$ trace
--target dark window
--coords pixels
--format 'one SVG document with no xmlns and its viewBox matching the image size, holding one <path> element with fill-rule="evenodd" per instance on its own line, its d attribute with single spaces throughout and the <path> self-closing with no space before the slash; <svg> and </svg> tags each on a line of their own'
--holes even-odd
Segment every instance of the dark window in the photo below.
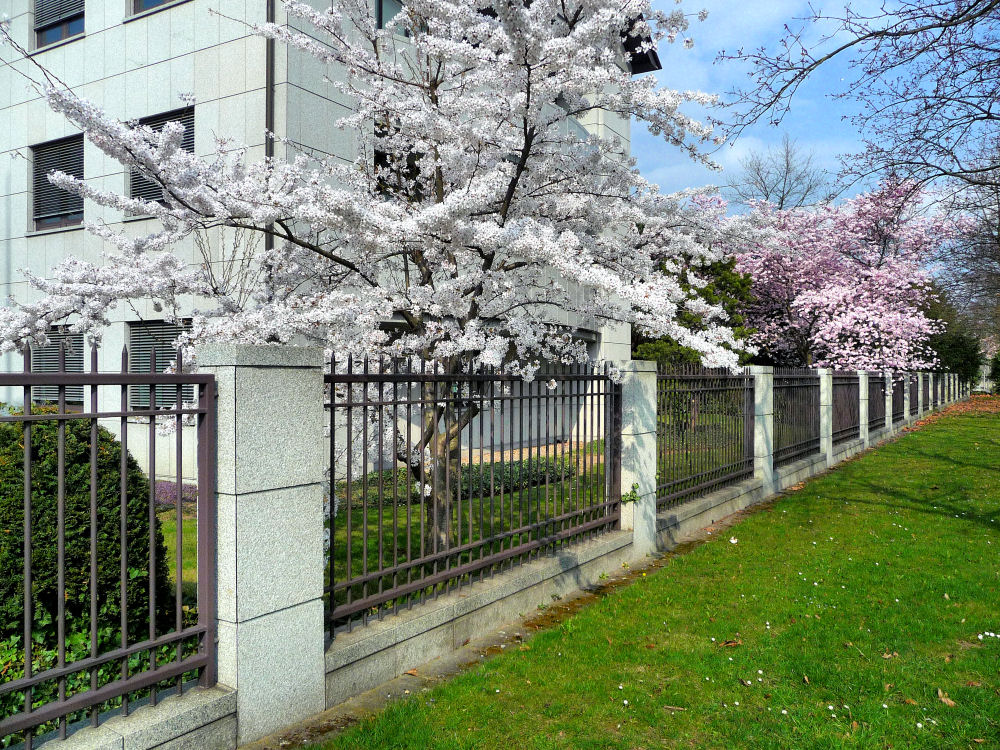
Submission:
<svg viewBox="0 0 1000 750">
<path fill-rule="evenodd" d="M 380 194 L 403 196 L 412 201 L 420 201 L 423 196 L 422 186 L 420 180 L 420 153 L 409 152 L 404 161 L 376 146 L 374 153 L 374 165 L 377 177 L 377 189 Z M 376 138 L 384 138 L 390 135 L 389 129 L 384 125 L 376 124 L 375 131 Z"/>
<path fill-rule="evenodd" d="M 155 371 L 162 373 L 176 360 L 176 341 L 179 335 L 190 328 L 189 324 L 168 323 L 163 321 L 139 321 L 129 323 L 129 372 L 134 373 L 148 373 L 152 371 L 152 358 L 155 351 L 156 361 Z M 150 404 L 150 387 L 144 385 L 130 386 L 129 401 L 131 408 L 148 408 Z M 177 386 L 161 386 L 156 387 L 155 405 L 162 408 L 176 406 L 177 396 Z M 194 386 L 183 386 L 182 391 L 182 398 L 185 403 L 194 401 Z"/>
<path fill-rule="evenodd" d="M 34 27 L 36 35 L 36 46 L 41 47 L 84 33 L 84 0 L 36 0 L 35 4 Z"/>
<path fill-rule="evenodd" d="M 174 1 L 172 0 L 134 0 L 133 7 L 133 13 L 139 13 L 161 6 Z"/>
<path fill-rule="evenodd" d="M 376 19 L 378 28 L 382 28 L 401 12 L 403 6 L 401 0 L 376 0 Z"/>
<path fill-rule="evenodd" d="M 33 217 L 36 230 L 76 225 L 83 221 L 83 197 L 53 185 L 48 179 L 48 175 L 57 170 L 81 179 L 84 174 L 83 135 L 79 135 L 32 147 L 33 171 Z"/>
<path fill-rule="evenodd" d="M 647 36 L 640 36 L 635 30 L 636 25 L 641 22 L 643 18 L 639 17 L 632 21 L 627 32 L 623 36 L 623 43 L 632 74 L 639 74 L 661 70 L 662 66 L 655 47 L 642 52 L 641 47 L 651 39 Z"/>
<path fill-rule="evenodd" d="M 183 109 L 141 119 L 140 124 L 148 126 L 159 132 L 167 122 L 176 121 L 183 125 L 185 130 L 182 140 L 182 148 L 190 153 L 194 153 L 194 107 Z M 130 197 L 148 201 L 163 202 L 163 189 L 159 184 L 146 178 L 134 168 L 130 173 L 129 188 Z"/>
<path fill-rule="evenodd" d="M 58 328 L 49 332 L 50 345 L 33 348 L 31 352 L 31 368 L 33 373 L 59 373 L 59 359 L 60 343 L 65 346 L 64 369 L 66 373 L 83 373 L 85 356 L 84 351 L 84 338 L 82 333 L 72 333 L 64 328 Z M 31 389 L 31 400 L 36 403 L 43 402 L 57 403 L 59 398 L 59 386 L 36 386 Z M 65 399 L 67 404 L 82 404 L 84 399 L 83 385 L 66 386 Z"/>
</svg>

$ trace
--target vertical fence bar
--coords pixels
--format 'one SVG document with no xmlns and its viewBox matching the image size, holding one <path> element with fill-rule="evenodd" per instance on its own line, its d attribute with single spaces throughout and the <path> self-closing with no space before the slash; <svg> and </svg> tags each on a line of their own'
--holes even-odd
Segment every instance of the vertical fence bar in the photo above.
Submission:
<svg viewBox="0 0 1000 750">
<path fill-rule="evenodd" d="M 205 629 L 199 644 L 199 653 L 207 660 L 199 680 L 203 687 L 213 686 L 217 682 L 218 668 L 216 647 L 217 637 L 217 568 L 218 510 L 216 489 L 217 421 L 217 393 L 215 380 L 211 379 L 198 386 L 199 413 L 197 417 L 198 485 L 197 518 L 198 614 L 199 625 Z"/>
<path fill-rule="evenodd" d="M 23 571 L 24 620 L 23 625 L 24 660 L 24 674 L 27 679 L 33 677 L 33 592 L 32 569 L 33 556 L 32 533 L 32 489 L 31 456 L 32 452 L 31 423 L 28 419 L 23 422 L 23 481 L 24 491 L 23 506 L 24 510 L 23 539 L 24 560 Z M 24 414 L 30 417 L 32 404 L 31 385 L 25 385 L 22 392 L 23 396 Z M 30 714 L 33 707 L 33 689 L 29 685 L 24 692 L 24 713 Z M 31 350 L 26 345 L 23 351 L 23 365 L 25 374 L 30 374 L 32 370 Z M 26 734 L 25 743 L 27 750 L 31 750 L 33 743 L 33 731 L 29 728 Z"/>
<path fill-rule="evenodd" d="M 127 592 L 128 570 L 128 462 L 128 434 L 129 386 L 123 383 L 120 390 L 120 438 L 121 444 L 120 453 L 119 520 L 119 544 L 120 566 L 119 574 L 120 618 L 120 645 L 123 650 L 127 648 L 129 640 L 128 625 L 128 597 Z M 123 347 L 121 358 L 121 375 L 127 375 L 129 367 L 129 355 L 127 347 Z M 123 657 L 121 665 L 121 680 L 126 681 L 129 675 L 128 657 Z M 122 698 L 122 714 L 127 716 L 129 711 L 129 697 L 127 693 Z"/>
<path fill-rule="evenodd" d="M 66 570 L 65 551 L 66 504 L 65 465 L 65 449 L 66 445 L 65 420 L 60 418 L 57 422 L 57 601 L 57 668 L 62 669 L 66 664 L 66 614 L 65 610 L 66 596 L 65 574 Z M 66 412 L 65 391 L 65 382 L 58 386 L 58 414 L 61 418 Z M 65 343 L 60 341 L 58 352 L 58 371 L 60 375 L 65 376 Z M 61 676 L 58 681 L 59 702 L 66 701 L 66 676 Z M 59 718 L 59 738 L 66 739 L 66 716 Z"/>
<path fill-rule="evenodd" d="M 89 448 L 90 470 L 90 505 L 89 509 L 90 531 L 89 547 L 90 557 L 90 579 L 89 583 L 90 605 L 90 656 L 96 659 L 98 655 L 98 555 L 98 525 L 98 422 L 96 416 L 99 406 L 97 384 L 92 384 L 89 389 L 91 414 L 95 415 L 90 421 L 90 444 Z M 95 343 L 90 350 L 90 372 L 93 376 L 98 370 L 98 350 Z M 98 685 L 98 670 L 91 670 L 90 689 L 96 692 Z M 91 726 L 98 726 L 98 707 L 94 706 L 90 713 Z"/>
</svg>

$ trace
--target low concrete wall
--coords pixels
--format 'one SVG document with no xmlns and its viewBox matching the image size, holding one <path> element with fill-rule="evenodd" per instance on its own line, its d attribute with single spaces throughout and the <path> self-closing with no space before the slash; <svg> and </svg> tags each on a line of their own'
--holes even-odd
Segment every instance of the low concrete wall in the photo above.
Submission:
<svg viewBox="0 0 1000 750">
<path fill-rule="evenodd" d="M 127 717 L 113 716 L 96 728 L 86 727 L 75 732 L 65 740 L 54 740 L 39 746 L 45 750 L 231 750 L 237 746 L 237 701 L 235 692 L 222 686 L 208 689 L 194 688 L 180 696 L 174 696 L 163 699 L 155 706 L 147 705 L 137 709 Z"/>
</svg>

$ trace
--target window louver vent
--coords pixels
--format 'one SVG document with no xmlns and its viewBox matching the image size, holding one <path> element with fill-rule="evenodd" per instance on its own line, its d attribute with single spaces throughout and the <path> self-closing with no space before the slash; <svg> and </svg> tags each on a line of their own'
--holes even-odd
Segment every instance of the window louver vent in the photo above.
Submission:
<svg viewBox="0 0 1000 750">
<path fill-rule="evenodd" d="M 156 372 L 164 372 L 176 357 L 175 341 L 179 335 L 190 327 L 159 321 L 142 321 L 129 324 L 129 371 L 133 373 L 149 373 L 151 369 L 152 352 L 156 352 Z M 148 408 L 150 404 L 150 388 L 146 386 L 131 386 L 129 398 L 131 408 Z M 163 408 L 176 405 L 177 391 L 176 386 L 157 386 L 156 391 L 155 406 Z M 185 403 L 194 401 L 194 386 L 183 386 L 182 397 Z"/>
<path fill-rule="evenodd" d="M 49 332 L 50 345 L 43 347 L 33 348 L 31 354 L 31 370 L 36 373 L 59 373 L 59 343 L 65 344 L 65 373 L 83 373 L 85 356 L 84 351 L 84 338 L 82 333 L 73 333 L 63 330 Z M 59 402 L 59 386 L 36 386 L 31 389 L 31 398 L 33 402 Z M 84 387 L 79 385 L 65 387 L 65 399 L 68 404 L 82 404 L 84 399 Z"/>
<path fill-rule="evenodd" d="M 140 124 L 148 126 L 159 132 L 167 122 L 176 121 L 183 125 L 185 129 L 182 139 L 182 148 L 190 153 L 194 153 L 194 107 L 183 109 L 141 119 Z M 130 197 L 158 203 L 163 200 L 163 194 L 162 187 L 157 183 L 142 176 L 138 170 L 132 169 L 130 176 L 129 184 L 130 190 Z"/>
<path fill-rule="evenodd" d="M 47 178 L 52 171 L 61 171 L 78 178 L 83 179 L 84 172 L 83 134 L 33 147 L 33 217 L 37 228 L 41 229 L 52 226 L 63 226 L 82 222 L 83 197 L 54 186 Z"/>
<path fill-rule="evenodd" d="M 84 13 L 85 0 L 36 0 L 34 21 L 36 30 L 55 23 Z"/>
</svg>

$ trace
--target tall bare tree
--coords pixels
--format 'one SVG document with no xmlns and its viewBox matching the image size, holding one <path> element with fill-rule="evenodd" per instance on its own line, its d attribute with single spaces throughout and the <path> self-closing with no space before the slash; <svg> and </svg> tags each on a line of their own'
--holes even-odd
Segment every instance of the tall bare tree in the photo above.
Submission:
<svg viewBox="0 0 1000 750">
<path fill-rule="evenodd" d="M 814 164 L 814 154 L 801 149 L 786 133 L 780 144 L 761 151 L 752 151 L 740 161 L 741 172 L 725 189 L 726 195 L 734 202 L 745 204 L 761 201 L 769 202 L 779 209 L 790 209 L 826 202 L 833 197 L 828 173 Z"/>
<path fill-rule="evenodd" d="M 991 183 L 974 186 L 957 191 L 946 204 L 949 211 L 969 223 L 969 229 L 957 241 L 946 246 L 938 258 L 938 284 L 947 292 L 967 324 L 982 338 L 996 336 L 1000 329 L 1000 177 Z"/>
<path fill-rule="evenodd" d="M 721 54 L 722 59 L 737 59 L 751 63 L 751 85 L 733 92 L 730 135 L 758 121 L 780 122 L 800 86 L 817 70 L 836 60 L 849 65 L 853 75 L 842 92 L 830 94 L 857 101 L 859 114 L 853 119 L 865 142 L 865 149 L 849 164 L 856 177 L 891 174 L 923 183 L 943 179 L 972 185 L 995 184 L 1000 176 L 1000 66 L 1000 0 L 895 0 L 868 11 L 845 4 L 842 11 L 827 15 L 812 6 L 798 26 L 787 25 L 785 34 L 774 47 Z"/>
</svg>

